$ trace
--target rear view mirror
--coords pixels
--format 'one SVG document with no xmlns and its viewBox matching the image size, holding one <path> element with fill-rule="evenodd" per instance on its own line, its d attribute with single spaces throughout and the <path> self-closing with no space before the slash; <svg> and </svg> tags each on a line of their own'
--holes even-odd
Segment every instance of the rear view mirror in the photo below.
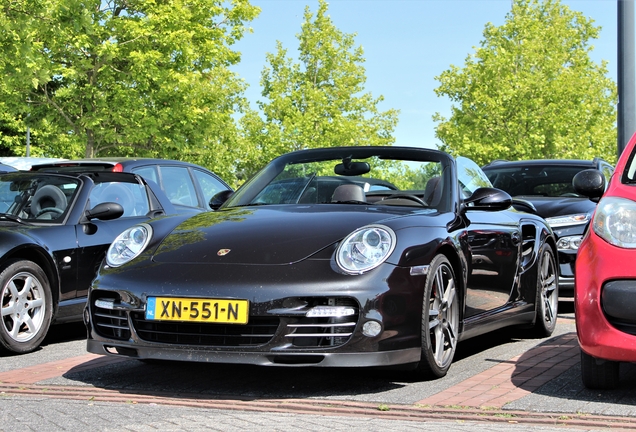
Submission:
<svg viewBox="0 0 636 432">
<path fill-rule="evenodd" d="M 348 176 L 357 176 L 365 174 L 370 171 L 370 165 L 365 162 L 349 162 L 345 163 L 341 163 L 336 165 L 334 169 L 335 174 L 339 175 Z"/>
</svg>

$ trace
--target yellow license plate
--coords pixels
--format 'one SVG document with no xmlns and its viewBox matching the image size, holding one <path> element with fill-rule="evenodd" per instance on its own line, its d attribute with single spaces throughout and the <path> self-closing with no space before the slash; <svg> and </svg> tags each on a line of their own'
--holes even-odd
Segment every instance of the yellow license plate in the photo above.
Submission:
<svg viewBox="0 0 636 432">
<path fill-rule="evenodd" d="M 159 297 L 149 297 L 147 300 L 145 316 L 147 320 L 185 321 L 219 323 L 242 324 L 247 324 L 248 320 L 248 315 L 249 302 L 244 300 L 211 299 L 189 298 Z"/>
</svg>

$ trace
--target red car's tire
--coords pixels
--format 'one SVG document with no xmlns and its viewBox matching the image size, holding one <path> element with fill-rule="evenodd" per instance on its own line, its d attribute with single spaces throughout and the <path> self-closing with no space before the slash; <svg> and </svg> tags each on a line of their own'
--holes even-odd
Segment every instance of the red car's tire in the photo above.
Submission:
<svg viewBox="0 0 636 432">
<path fill-rule="evenodd" d="M 590 389 L 612 389 L 617 387 L 619 383 L 619 370 L 620 362 L 598 359 L 587 354 L 581 351 L 581 376 L 584 386 Z"/>
</svg>

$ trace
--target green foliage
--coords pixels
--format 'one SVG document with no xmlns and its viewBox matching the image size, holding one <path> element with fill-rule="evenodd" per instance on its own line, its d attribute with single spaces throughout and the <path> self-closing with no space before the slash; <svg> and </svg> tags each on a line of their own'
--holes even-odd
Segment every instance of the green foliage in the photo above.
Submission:
<svg viewBox="0 0 636 432">
<path fill-rule="evenodd" d="M 361 47 L 354 47 L 354 35 L 343 33 L 336 28 L 327 13 L 328 5 L 324 0 L 320 0 L 318 10 L 315 16 L 306 7 L 301 33 L 297 35 L 299 42 L 299 64 L 287 57 L 287 51 L 278 41 L 276 54 L 267 54 L 268 66 L 262 72 L 262 94 L 269 102 L 259 102 L 258 106 L 263 117 L 255 112 L 247 113 L 242 119 L 245 140 L 249 142 L 249 154 L 243 154 L 241 168 L 245 175 L 250 175 L 272 158 L 289 151 L 308 148 L 350 145 L 391 145 L 394 141 L 392 134 L 397 122 L 397 110 L 379 112 L 377 105 L 383 101 L 382 97 L 375 98 L 369 93 L 363 93 L 366 79 L 363 65 L 363 51 Z"/>
<path fill-rule="evenodd" d="M 0 156 L 26 156 L 27 146 L 27 124 L 29 127 L 29 143 L 30 151 L 28 155 L 38 157 L 53 157 L 57 155 L 55 147 L 49 144 L 56 141 L 66 148 L 71 148 L 74 144 L 71 137 L 67 135 L 56 137 L 56 131 L 45 121 L 41 121 L 38 128 L 33 129 L 31 118 L 27 115 L 19 110 L 15 110 L 11 105 L 12 99 L 7 91 L 4 82 L 0 82 Z"/>
<path fill-rule="evenodd" d="M 436 135 L 442 142 L 441 149 L 469 157 L 482 165 L 494 159 L 571 158 L 590 159 L 598 155 L 609 161 L 616 161 L 616 114 L 617 92 L 615 83 L 607 76 L 606 61 L 596 65 L 588 56 L 593 47 L 588 45 L 589 40 L 598 37 L 599 29 L 593 25 L 593 21 L 561 4 L 558 0 L 515 0 L 503 26 L 486 25 L 480 47 L 466 59 L 463 69 L 454 66 L 437 77 L 440 85 L 435 91 L 438 96 L 448 96 L 453 103 L 451 117 L 447 119 L 437 113 L 433 118 L 437 122 Z"/>
<path fill-rule="evenodd" d="M 255 18 L 260 10 L 245 0 L 12 0 L 0 6 L 0 68 L 10 100 L 8 104 L 15 118 L 29 116 L 33 130 L 50 128 L 49 145 L 55 147 L 55 155 L 64 157 L 121 155 L 154 156 L 215 163 L 211 167 L 231 180 L 230 148 L 240 144 L 233 115 L 246 105 L 242 95 L 245 85 L 229 68 L 240 60 L 240 55 L 230 48 L 247 31 L 243 23 Z"/>
</svg>

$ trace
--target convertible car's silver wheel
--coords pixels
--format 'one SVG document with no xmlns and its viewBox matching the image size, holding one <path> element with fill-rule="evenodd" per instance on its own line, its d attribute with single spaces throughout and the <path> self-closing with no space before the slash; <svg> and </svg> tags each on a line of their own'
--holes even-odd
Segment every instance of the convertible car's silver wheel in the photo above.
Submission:
<svg viewBox="0 0 636 432">
<path fill-rule="evenodd" d="M 0 315 L 1 319 L 0 328 L 0 342 L 7 350 L 18 353 L 23 353 L 32 351 L 38 347 L 46 335 L 50 325 L 52 310 L 52 297 L 47 277 L 41 268 L 31 261 L 21 260 L 10 263 L 0 274 Z"/>
<path fill-rule="evenodd" d="M 438 378 L 445 375 L 450 367 L 455 353 L 458 337 L 460 314 L 457 286 L 453 270 L 447 258 L 443 255 L 437 255 L 430 264 L 424 295 L 422 315 L 422 353 L 418 369 L 421 373 Z"/>
<path fill-rule="evenodd" d="M 558 277 L 555 257 L 550 245 L 544 244 L 541 249 L 538 262 L 537 277 L 536 317 L 534 329 L 535 336 L 540 337 L 546 337 L 552 334 L 556 326 L 558 307 Z"/>
</svg>

